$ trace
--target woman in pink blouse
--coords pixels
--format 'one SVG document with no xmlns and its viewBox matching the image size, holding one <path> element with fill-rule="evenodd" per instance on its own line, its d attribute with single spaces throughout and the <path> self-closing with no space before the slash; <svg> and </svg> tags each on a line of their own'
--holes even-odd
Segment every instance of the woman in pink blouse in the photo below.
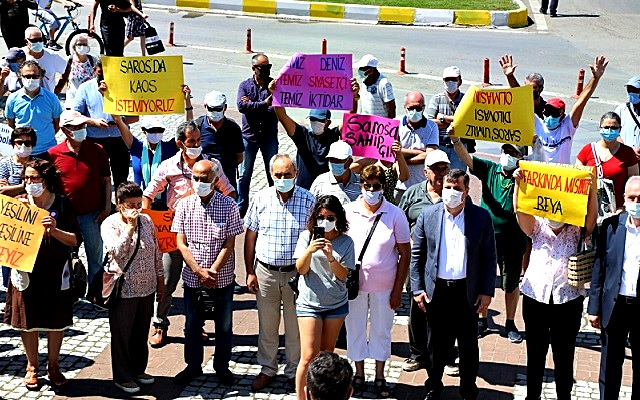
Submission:
<svg viewBox="0 0 640 400">
<path fill-rule="evenodd" d="M 520 290 L 523 295 L 522 310 L 525 325 L 527 354 L 527 400 L 535 400 L 540 399 L 547 352 L 551 342 L 554 364 L 554 375 L 558 400 L 570 400 L 573 383 L 573 365 L 576 337 L 579 331 L 585 293 L 584 286 L 571 286 L 568 282 L 568 261 L 570 256 L 577 252 L 582 230 L 588 238 L 594 228 L 598 214 L 597 190 L 593 179 L 589 196 L 584 228 L 554 221 L 517 211 L 516 216 L 522 231 L 532 239 L 532 248 L 529 264 L 520 285 Z M 518 192 L 521 173 L 518 169 L 514 174 L 516 184 L 514 196 L 514 209 L 518 210 Z"/>
<path fill-rule="evenodd" d="M 154 294 L 161 298 L 164 293 L 164 281 L 162 255 L 159 249 L 153 223 L 147 215 L 141 214 L 142 204 L 142 190 L 135 182 L 124 182 L 116 189 L 116 201 L 119 212 L 110 216 L 102 223 L 101 233 L 109 261 L 108 268 L 114 272 L 123 270 L 133 255 L 133 259 L 123 277 L 124 281 L 121 298 L 115 306 L 109 310 L 109 317 L 111 336 L 111 353 L 114 384 L 127 393 L 137 393 L 140 389 L 139 384 L 152 384 L 155 378 L 145 373 L 148 360 L 148 352 L 147 335 L 154 309 Z M 140 236 L 138 250 L 135 252 L 138 235 Z"/>
</svg>

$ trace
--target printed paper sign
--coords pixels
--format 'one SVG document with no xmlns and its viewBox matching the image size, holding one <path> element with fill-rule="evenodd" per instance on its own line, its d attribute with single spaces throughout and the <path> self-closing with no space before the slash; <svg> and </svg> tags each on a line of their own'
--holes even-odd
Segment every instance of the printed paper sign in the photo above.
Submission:
<svg viewBox="0 0 640 400">
<path fill-rule="evenodd" d="M 352 54 L 306 54 L 296 53 L 292 57 L 280 71 L 278 76 L 276 89 L 273 94 L 273 106 L 315 109 L 344 110 L 351 110 L 353 103 L 353 93 L 351 89 L 352 67 Z"/>
<path fill-rule="evenodd" d="M 578 226 L 584 226 L 592 175 L 594 167 L 581 166 L 531 161 L 520 161 L 519 166 L 524 178 L 520 180 L 518 195 L 518 211 L 556 221 Z"/>
<path fill-rule="evenodd" d="M 5 156 L 9 156 L 13 154 L 13 149 L 10 143 L 11 134 L 13 129 L 6 124 L 0 124 L 0 155 Z"/>
<path fill-rule="evenodd" d="M 343 115 L 342 140 L 351 146 L 354 156 L 358 156 L 379 159 L 385 161 L 395 161 L 395 154 L 391 148 L 394 141 L 398 139 L 399 120 L 386 118 L 372 115 L 348 114 Z"/>
<path fill-rule="evenodd" d="M 156 235 L 161 253 L 165 253 L 177 250 L 176 233 L 171 232 L 171 227 L 175 213 L 175 210 L 162 211 L 158 211 L 143 209 L 143 213 L 150 216 L 154 224 L 156 231 Z"/>
<path fill-rule="evenodd" d="M 45 231 L 45 227 L 40 223 L 44 217 L 49 215 L 48 211 L 4 195 L 0 195 L 0 265 L 26 272 L 32 272 Z"/>
<path fill-rule="evenodd" d="M 465 94 L 454 115 L 454 121 L 455 135 L 460 138 L 506 143 L 525 146 L 533 145 L 534 127 L 534 111 L 532 86 L 526 85 L 521 87 L 504 89 L 484 89 L 471 86 Z"/>
<path fill-rule="evenodd" d="M 167 114 L 178 114 L 184 112 L 184 95 L 182 91 L 182 86 L 184 82 L 182 56 L 123 57 L 106 57 L 102 57 L 104 76 L 107 87 L 107 91 L 104 96 L 104 112 L 108 114 L 136 115 Z"/>
</svg>

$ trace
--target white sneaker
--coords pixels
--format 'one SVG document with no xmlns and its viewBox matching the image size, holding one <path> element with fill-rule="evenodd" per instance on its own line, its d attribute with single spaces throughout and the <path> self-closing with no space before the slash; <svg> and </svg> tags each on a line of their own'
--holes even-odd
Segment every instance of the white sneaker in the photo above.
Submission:
<svg viewBox="0 0 640 400">
<path fill-rule="evenodd" d="M 135 382 L 131 381 L 131 382 L 122 383 L 122 384 L 115 382 L 115 386 L 119 388 L 125 392 L 130 394 L 139 392 L 140 391 L 140 387 Z"/>
<path fill-rule="evenodd" d="M 459 369 L 458 364 L 454 364 L 452 365 L 445 365 L 444 369 L 444 373 L 449 376 L 458 376 L 459 374 Z"/>
</svg>

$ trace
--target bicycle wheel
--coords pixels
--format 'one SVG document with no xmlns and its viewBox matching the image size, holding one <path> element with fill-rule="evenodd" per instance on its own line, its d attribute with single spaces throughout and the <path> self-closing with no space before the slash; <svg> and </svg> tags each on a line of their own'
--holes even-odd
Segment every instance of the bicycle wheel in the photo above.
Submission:
<svg viewBox="0 0 640 400">
<path fill-rule="evenodd" d="M 71 55 L 72 48 L 70 47 L 75 40 L 76 36 L 81 35 L 86 35 L 88 39 L 88 44 L 90 48 L 90 54 L 97 58 L 104 54 L 104 44 L 102 40 L 99 35 L 95 33 L 91 33 L 88 29 L 80 29 L 71 33 L 67 39 L 65 45 L 65 49 L 67 56 Z"/>
</svg>

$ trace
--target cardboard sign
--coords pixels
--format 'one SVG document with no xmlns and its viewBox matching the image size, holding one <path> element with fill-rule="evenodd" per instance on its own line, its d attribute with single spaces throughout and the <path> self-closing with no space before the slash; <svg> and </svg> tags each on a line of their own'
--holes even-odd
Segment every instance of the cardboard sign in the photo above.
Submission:
<svg viewBox="0 0 640 400">
<path fill-rule="evenodd" d="M 49 215 L 48 211 L 22 202 L 14 198 L 0 194 L 0 265 L 26 272 L 32 272 L 46 228 L 41 224 L 42 218 Z"/>
<path fill-rule="evenodd" d="M 162 211 L 158 211 L 143 209 L 143 213 L 150 216 L 156 229 L 156 235 L 161 253 L 165 253 L 177 250 L 176 233 L 171 232 L 171 226 L 174 218 L 175 212 L 174 210 Z"/>
<path fill-rule="evenodd" d="M 391 149 L 393 142 L 398 139 L 398 134 L 400 121 L 393 119 L 371 115 L 349 114 L 343 115 L 342 140 L 351 146 L 354 156 L 358 156 L 379 159 L 385 161 L 395 161 L 395 154 Z"/>
<path fill-rule="evenodd" d="M 353 103 L 353 93 L 351 89 L 352 67 L 352 54 L 306 54 L 296 53 L 292 57 L 279 72 L 276 89 L 273 94 L 273 106 L 315 109 L 344 110 L 351 110 Z"/>
<path fill-rule="evenodd" d="M 11 134 L 14 130 L 6 124 L 0 124 L 0 155 L 4 156 L 8 156 L 13 155 L 13 149 L 10 143 Z"/>
<path fill-rule="evenodd" d="M 454 121 L 455 135 L 460 138 L 513 144 L 524 146 L 533 146 L 534 126 L 534 111 L 532 88 L 529 84 L 521 87 L 504 89 L 483 89 L 471 86 L 465 94 L 454 115 Z"/>
<path fill-rule="evenodd" d="M 126 57 L 106 57 L 102 57 L 104 76 L 108 91 L 104 95 L 104 112 L 108 114 L 139 115 L 179 114 L 184 112 L 184 95 L 182 91 L 182 85 L 184 81 L 182 56 Z"/>
<path fill-rule="evenodd" d="M 524 178 L 520 180 L 518 195 L 518 211 L 556 221 L 578 226 L 584 226 L 592 175 L 595 167 L 581 166 L 531 161 L 520 161 L 519 166 Z"/>
</svg>

